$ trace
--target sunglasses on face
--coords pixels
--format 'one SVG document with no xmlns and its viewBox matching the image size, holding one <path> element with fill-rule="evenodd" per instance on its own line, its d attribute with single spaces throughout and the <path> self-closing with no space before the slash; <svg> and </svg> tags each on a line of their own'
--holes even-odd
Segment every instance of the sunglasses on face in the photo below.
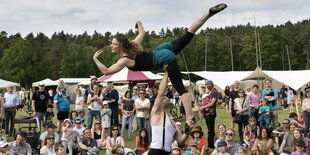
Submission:
<svg viewBox="0 0 310 155">
<path fill-rule="evenodd" d="M 231 136 L 235 135 L 232 133 L 226 133 L 225 135 Z"/>
<path fill-rule="evenodd" d="M 53 138 L 46 138 L 49 140 L 54 140 L 56 138 L 51 137 Z"/>
<path fill-rule="evenodd" d="M 114 128 L 116 129 L 112 129 L 112 131 L 118 131 L 118 129 Z"/>
<path fill-rule="evenodd" d="M 102 124 L 98 122 L 99 123 L 94 123 L 98 125 L 98 124 Z"/>
<path fill-rule="evenodd" d="M 283 122 L 283 124 L 289 124 L 287 122 Z"/>
<path fill-rule="evenodd" d="M 146 94 L 144 93 L 138 93 L 141 94 Z"/>
<path fill-rule="evenodd" d="M 76 122 L 76 124 L 81 124 L 81 122 Z"/>
</svg>

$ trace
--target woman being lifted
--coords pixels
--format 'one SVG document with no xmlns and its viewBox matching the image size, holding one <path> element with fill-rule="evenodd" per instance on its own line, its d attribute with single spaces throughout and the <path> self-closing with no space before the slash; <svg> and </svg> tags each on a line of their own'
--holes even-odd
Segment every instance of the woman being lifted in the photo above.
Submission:
<svg viewBox="0 0 310 155">
<path fill-rule="evenodd" d="M 189 27 L 187 32 L 181 37 L 174 41 L 168 43 L 164 43 L 158 46 L 151 52 L 143 52 L 140 44 L 144 38 L 145 32 L 141 22 L 139 20 L 136 24 L 139 34 L 134 40 L 130 41 L 126 36 L 122 34 L 118 34 L 114 36 L 112 40 L 111 49 L 112 53 L 118 54 L 120 58 L 117 62 L 109 67 L 107 67 L 98 60 L 98 57 L 104 53 L 104 50 L 99 50 L 94 54 L 93 59 L 99 69 L 104 75 L 108 75 L 116 73 L 126 67 L 134 71 L 148 71 L 157 70 L 162 68 L 164 64 L 168 64 L 168 71 L 170 80 L 173 86 L 181 96 L 182 103 L 184 104 L 186 115 L 186 123 L 191 127 L 193 127 L 196 121 L 193 118 L 190 96 L 188 92 L 185 88 L 182 82 L 181 73 L 177 64 L 176 55 L 191 41 L 195 34 L 198 29 L 211 17 L 217 13 L 225 9 L 228 6 L 225 4 L 219 4 L 209 9 L 209 13 L 204 14 Z"/>
</svg>

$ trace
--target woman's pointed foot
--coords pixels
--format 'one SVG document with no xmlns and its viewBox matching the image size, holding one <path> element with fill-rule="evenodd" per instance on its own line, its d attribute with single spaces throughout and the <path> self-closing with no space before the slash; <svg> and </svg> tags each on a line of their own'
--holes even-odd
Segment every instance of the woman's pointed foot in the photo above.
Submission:
<svg viewBox="0 0 310 155">
<path fill-rule="evenodd" d="M 223 10 L 227 7 L 227 5 L 223 3 L 217 5 L 213 7 L 212 6 L 209 10 L 209 13 L 214 15 L 215 14 Z"/>
</svg>

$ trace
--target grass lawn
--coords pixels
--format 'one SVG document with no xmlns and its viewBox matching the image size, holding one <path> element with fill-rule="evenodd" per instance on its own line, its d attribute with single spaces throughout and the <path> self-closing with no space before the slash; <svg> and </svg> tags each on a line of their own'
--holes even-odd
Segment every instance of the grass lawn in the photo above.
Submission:
<svg viewBox="0 0 310 155">
<path fill-rule="evenodd" d="M 229 128 L 231 123 L 230 123 L 232 118 L 231 117 L 231 116 L 227 114 L 225 109 L 223 107 L 219 106 L 217 108 L 217 115 L 215 123 L 215 129 L 217 133 L 217 126 L 222 123 L 224 124 Z M 135 148 L 135 137 L 136 137 L 138 132 L 136 130 L 129 139 L 126 135 L 125 137 L 125 141 L 126 147 L 133 149 Z M 288 111 L 279 110 L 279 119 L 280 123 L 286 118 L 288 117 L 289 113 Z M 203 129 L 204 134 L 207 135 L 207 127 L 205 122 L 204 120 L 200 122 L 199 121 L 197 125 L 201 126 Z M 16 117 L 23 116 L 28 116 L 28 114 L 19 110 L 17 113 Z M 18 132 L 19 131 L 19 127 L 28 126 L 27 124 L 22 124 L 20 125 L 14 125 Z M 236 140 L 239 140 L 238 135 L 239 135 L 237 131 L 237 125 L 235 125 L 236 134 Z M 57 121 L 56 117 L 54 117 L 54 118 L 53 121 L 55 125 Z M 13 141 L 13 137 L 9 137 L 9 141 Z M 74 105 L 72 103 L 71 108 L 72 109 L 74 109 Z M 103 151 L 99 154 L 105 154 L 105 151 Z M 182 121 L 182 124 L 184 128 L 184 121 Z M 55 114 L 56 116 L 56 113 Z"/>
</svg>

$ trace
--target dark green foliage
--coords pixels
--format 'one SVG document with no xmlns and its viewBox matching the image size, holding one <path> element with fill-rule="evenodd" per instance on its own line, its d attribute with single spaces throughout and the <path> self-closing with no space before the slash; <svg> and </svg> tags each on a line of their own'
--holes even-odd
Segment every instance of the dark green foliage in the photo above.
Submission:
<svg viewBox="0 0 310 155">
<path fill-rule="evenodd" d="M 118 56 L 110 52 L 110 45 L 113 34 L 109 32 L 95 32 L 91 35 L 86 32 L 78 35 L 68 34 L 62 31 L 53 34 L 50 38 L 41 33 L 36 34 L 30 33 L 23 38 L 19 33 L 13 35 L 9 35 L 4 31 L 0 31 L 0 78 L 9 80 L 19 82 L 24 86 L 30 86 L 32 82 L 46 78 L 57 79 L 61 77 L 87 77 L 90 75 L 102 76 L 92 59 L 95 50 L 102 49 L 106 52 L 100 59 L 105 65 L 110 66 L 118 60 Z M 189 71 L 200 71 L 205 70 L 205 64 L 208 71 L 230 71 L 232 67 L 231 62 L 230 43 L 229 39 L 231 36 L 234 64 L 234 71 L 254 70 L 256 67 L 256 57 L 254 27 L 249 24 L 212 29 L 208 28 L 200 30 L 187 47 L 183 51 L 184 58 L 181 53 L 177 57 L 178 63 L 181 70 L 186 71 L 185 62 L 187 63 Z M 297 23 L 292 23 L 289 21 L 282 25 L 276 26 L 269 25 L 257 27 L 257 32 L 260 37 L 260 45 L 262 60 L 262 66 L 264 70 L 289 70 L 288 64 L 286 44 L 288 48 L 292 70 L 302 70 L 310 68 L 310 20 L 304 20 Z M 183 35 L 188 29 L 176 27 L 172 29 L 162 28 L 160 32 L 147 31 L 142 44 L 144 51 L 150 52 L 157 46 L 162 43 L 172 41 Z M 130 39 L 134 39 L 138 32 L 131 29 L 126 34 Z M 205 63 L 205 55 L 206 39 L 207 37 L 207 63 Z"/>
</svg>

